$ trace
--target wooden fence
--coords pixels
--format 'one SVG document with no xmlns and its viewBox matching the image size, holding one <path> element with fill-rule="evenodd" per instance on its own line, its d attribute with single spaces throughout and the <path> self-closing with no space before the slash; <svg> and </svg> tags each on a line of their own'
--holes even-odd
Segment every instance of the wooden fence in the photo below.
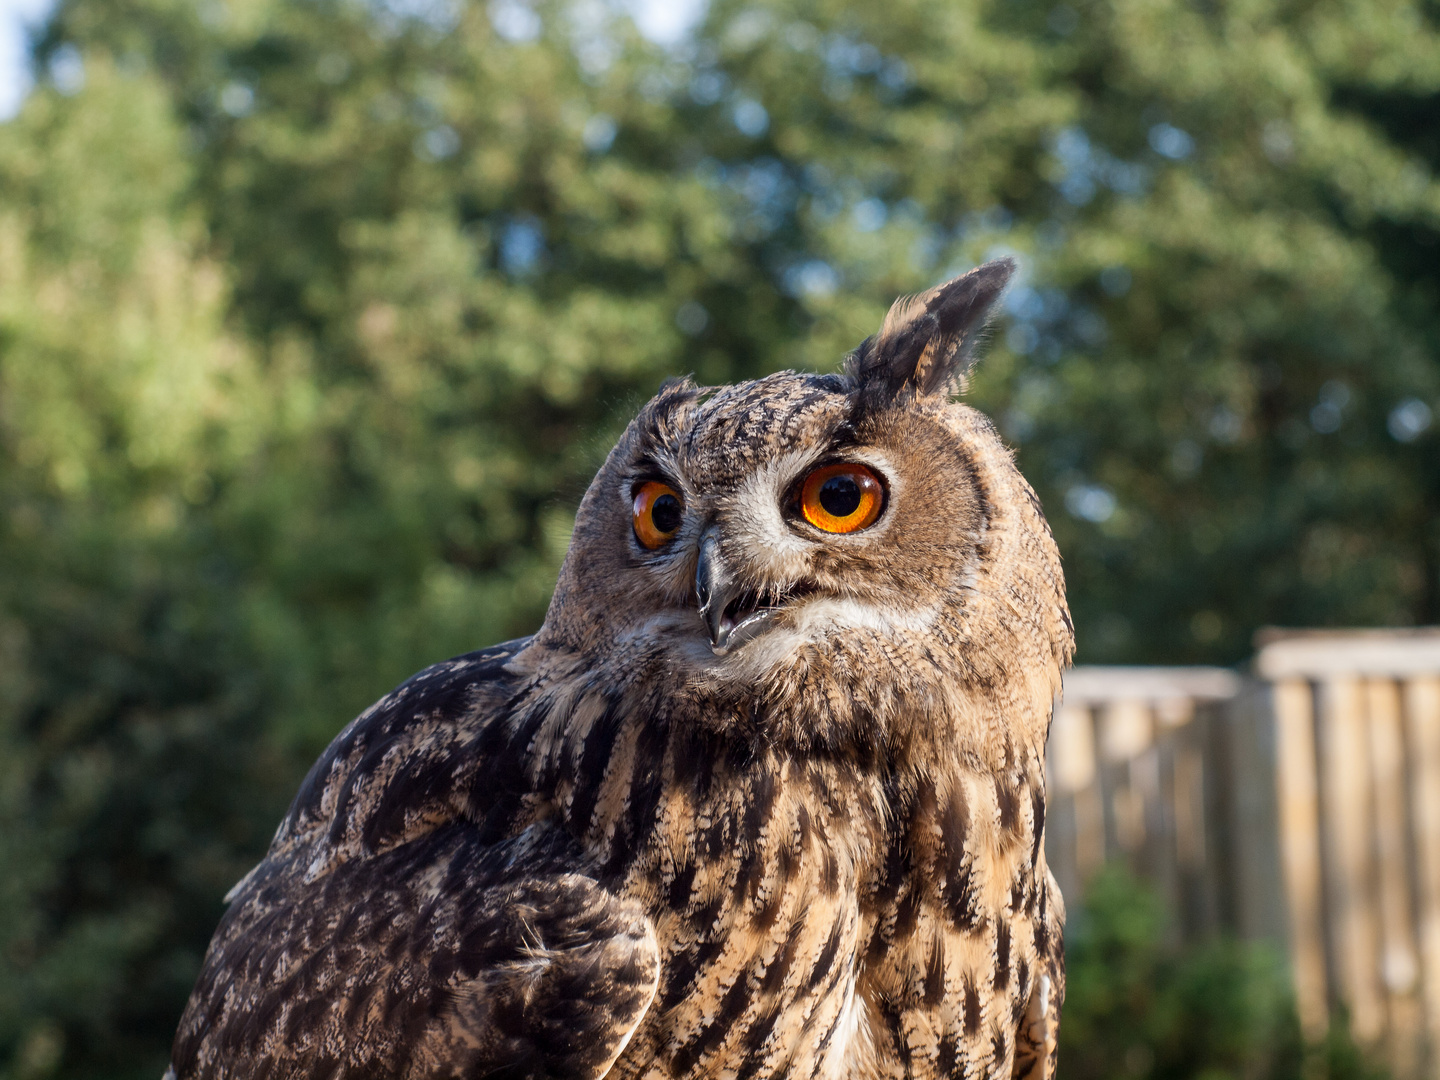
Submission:
<svg viewBox="0 0 1440 1080">
<path fill-rule="evenodd" d="M 1079 667 L 1066 675 L 1064 698 L 1052 725 L 1049 754 L 1051 796 L 1046 851 L 1062 890 L 1075 902 L 1087 877 L 1107 861 L 1121 858 L 1153 883 L 1173 911 L 1175 934 L 1196 939 L 1224 931 L 1283 944 L 1289 957 L 1302 1025 L 1317 1036 L 1343 1006 L 1357 1040 L 1382 1049 L 1401 1079 L 1440 1075 L 1440 629 L 1381 631 L 1265 632 L 1251 669 Z"/>
</svg>

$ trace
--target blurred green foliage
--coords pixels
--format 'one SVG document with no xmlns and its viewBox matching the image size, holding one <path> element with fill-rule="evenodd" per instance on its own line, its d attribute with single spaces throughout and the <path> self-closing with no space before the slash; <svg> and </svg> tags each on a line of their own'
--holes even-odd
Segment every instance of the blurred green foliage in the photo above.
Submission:
<svg viewBox="0 0 1440 1080">
<path fill-rule="evenodd" d="M 1257 626 L 1440 621 L 1440 469 L 1432 413 L 1440 404 L 1440 48 L 1435 1 L 1127 0 L 717 0 L 691 41 L 662 50 L 604 0 L 63 0 L 36 45 L 37 92 L 0 132 L 0 1076 L 155 1077 L 227 887 L 257 858 L 303 770 L 345 720 L 389 686 L 432 660 L 533 629 L 541 618 L 580 492 L 626 418 L 663 377 L 690 370 L 714 383 L 790 366 L 829 368 L 878 323 L 889 301 L 1002 251 L 1020 254 L 1025 268 L 971 396 L 997 418 L 1045 503 L 1064 551 L 1083 660 L 1236 661 Z M 1089 1001 L 1077 975 L 1076 1030 L 1124 1018 Z M 1236 987 L 1260 977 L 1238 959 Z"/>
<path fill-rule="evenodd" d="M 1283 959 L 1274 947 L 1226 939 L 1180 948 L 1167 943 L 1167 921 L 1155 894 L 1121 868 L 1108 868 L 1092 882 L 1083 909 L 1073 914 L 1067 933 L 1067 993 L 1061 1030 L 1061 1076 L 1066 1080 L 1382 1080 L 1386 1074 L 1369 1063 L 1350 1038 L 1342 1021 L 1321 1045 L 1306 1045 L 1300 1032 Z"/>
</svg>

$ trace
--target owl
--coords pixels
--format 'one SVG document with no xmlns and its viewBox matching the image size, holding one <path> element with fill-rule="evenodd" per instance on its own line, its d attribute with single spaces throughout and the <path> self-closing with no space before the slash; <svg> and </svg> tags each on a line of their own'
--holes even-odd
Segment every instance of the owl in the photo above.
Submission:
<svg viewBox="0 0 1440 1080">
<path fill-rule="evenodd" d="M 990 310 L 1014 269 L 1003 259 L 897 304 L 837 374 L 782 373 L 723 389 L 671 381 L 637 414 L 586 492 L 546 619 L 536 634 L 429 667 L 372 706 L 341 732 L 305 778 L 264 859 L 234 888 L 175 1039 L 170 1078 L 644 1078 L 1051 1078 L 1063 989 L 1062 900 L 1044 861 L 1044 751 L 1051 711 L 1074 644 L 1058 554 L 1037 499 L 986 417 L 956 401 Z"/>
</svg>

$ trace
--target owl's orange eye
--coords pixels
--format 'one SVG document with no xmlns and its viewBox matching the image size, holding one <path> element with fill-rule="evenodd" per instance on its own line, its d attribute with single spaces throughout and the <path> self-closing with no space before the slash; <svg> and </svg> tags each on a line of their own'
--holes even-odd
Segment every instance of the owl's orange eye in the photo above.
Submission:
<svg viewBox="0 0 1440 1080">
<path fill-rule="evenodd" d="M 657 481 L 647 481 L 635 491 L 632 514 L 635 534 L 640 543 L 648 549 L 654 550 L 672 538 L 679 529 L 683 518 L 683 504 L 678 494 L 669 486 Z"/>
<path fill-rule="evenodd" d="M 874 523 L 883 507 L 884 489 L 879 478 L 868 467 L 854 463 L 838 463 L 819 468 L 807 476 L 801 489 L 800 508 L 806 520 L 815 527 L 826 532 L 844 534 L 862 529 Z"/>
</svg>

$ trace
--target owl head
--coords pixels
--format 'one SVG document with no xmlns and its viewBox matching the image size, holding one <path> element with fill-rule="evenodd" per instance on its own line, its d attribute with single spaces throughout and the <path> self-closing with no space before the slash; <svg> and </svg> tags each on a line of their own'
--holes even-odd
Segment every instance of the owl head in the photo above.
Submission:
<svg viewBox="0 0 1440 1080">
<path fill-rule="evenodd" d="M 1058 555 L 1038 503 L 988 419 L 957 401 L 990 310 L 1015 269 L 1007 258 L 894 304 L 879 331 L 850 354 L 840 374 L 781 373 L 730 387 L 700 388 L 687 379 L 666 384 L 631 423 L 588 489 L 540 641 L 583 659 L 587 667 L 693 713 L 698 721 L 816 745 L 899 737 L 918 724 L 993 724 L 1003 710 L 1034 706 L 1041 729 L 1073 644 Z"/>
</svg>

